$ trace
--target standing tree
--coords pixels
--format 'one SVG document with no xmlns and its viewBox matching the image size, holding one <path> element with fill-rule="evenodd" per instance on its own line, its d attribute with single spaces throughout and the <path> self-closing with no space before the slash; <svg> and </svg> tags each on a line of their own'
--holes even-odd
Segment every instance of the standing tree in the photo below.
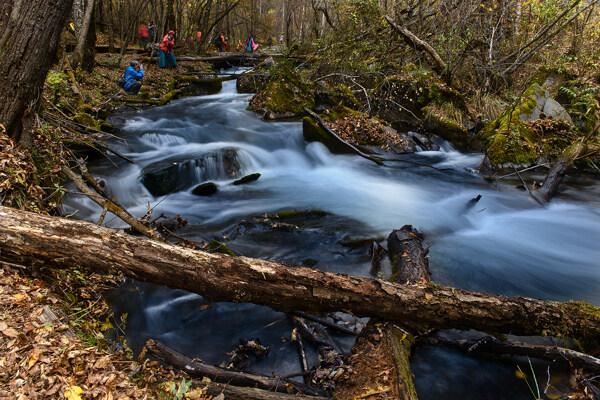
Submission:
<svg viewBox="0 0 600 400">
<path fill-rule="evenodd" d="M 27 118 L 35 109 L 39 105 L 38 100 L 42 90 L 47 73 L 54 61 L 61 32 L 74 0 L 13 0 L 12 7 L 9 20 L 0 27 L 0 91 L 5 95 L 0 105 L 0 121 L 6 128 L 8 134 L 14 141 L 20 141 L 26 145 L 30 143 L 30 128 L 31 118 Z"/>
<path fill-rule="evenodd" d="M 77 44 L 73 53 L 70 59 L 71 66 L 75 69 L 81 64 L 82 69 L 90 72 L 94 68 L 95 62 L 95 43 L 96 39 L 94 14 L 95 4 L 95 0 L 74 0 L 72 14 L 75 26 L 75 31 L 77 35 Z"/>
</svg>

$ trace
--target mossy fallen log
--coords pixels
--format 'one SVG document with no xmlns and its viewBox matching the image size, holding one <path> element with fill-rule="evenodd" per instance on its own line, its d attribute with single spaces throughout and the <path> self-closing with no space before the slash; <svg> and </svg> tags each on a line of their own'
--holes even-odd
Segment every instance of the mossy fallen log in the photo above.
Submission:
<svg viewBox="0 0 600 400">
<path fill-rule="evenodd" d="M 284 312 L 299 310 L 311 312 L 344 311 L 359 316 L 375 317 L 437 329 L 474 329 L 495 334 L 507 332 L 517 335 L 548 335 L 587 339 L 597 339 L 600 335 L 600 309 L 584 302 L 561 302 L 520 297 L 511 297 L 457 289 L 431 283 L 403 285 L 367 278 L 326 272 L 287 264 L 244 257 L 233 257 L 184 248 L 153 240 L 132 236 L 86 222 L 35 214 L 0 206 L 0 257 L 14 264 L 28 265 L 33 264 L 61 268 L 87 268 L 105 273 L 119 273 L 132 278 L 199 293 L 209 301 L 249 302 L 268 306 Z"/>
</svg>

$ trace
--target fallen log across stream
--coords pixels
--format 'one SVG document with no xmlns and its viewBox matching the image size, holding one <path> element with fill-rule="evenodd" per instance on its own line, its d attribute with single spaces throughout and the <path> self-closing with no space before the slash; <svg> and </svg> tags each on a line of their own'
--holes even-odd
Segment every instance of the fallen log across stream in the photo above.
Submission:
<svg viewBox="0 0 600 400">
<path fill-rule="evenodd" d="M 287 312 L 297 310 L 312 312 L 341 311 L 360 316 L 375 317 L 437 329 L 474 329 L 490 333 L 509 332 L 516 335 L 553 335 L 584 339 L 600 337 L 600 308 L 581 302 L 567 303 L 521 297 L 510 297 L 463 290 L 430 283 L 398 284 L 367 278 L 327 272 L 281 263 L 244 257 L 234 257 L 189 249 L 126 234 L 85 222 L 31 213 L 0 206 L 0 258 L 10 263 L 41 267 L 45 266 L 58 268 L 83 267 L 106 273 L 119 273 L 130 278 L 181 289 L 200 294 L 210 301 L 248 302 L 269 306 L 276 310 Z"/>
</svg>

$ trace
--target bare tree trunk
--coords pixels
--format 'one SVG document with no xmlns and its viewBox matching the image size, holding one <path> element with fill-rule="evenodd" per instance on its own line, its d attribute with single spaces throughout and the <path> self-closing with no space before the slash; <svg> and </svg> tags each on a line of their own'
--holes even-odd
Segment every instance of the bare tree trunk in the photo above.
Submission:
<svg viewBox="0 0 600 400">
<path fill-rule="evenodd" d="M 589 138 L 594 137 L 598 130 L 597 126 L 595 130 L 584 139 L 572 145 L 564 151 L 560 159 L 554 165 L 546 177 L 540 189 L 531 192 L 532 196 L 539 202 L 543 204 L 549 202 L 557 192 L 560 184 L 563 180 L 568 170 L 574 163 L 577 159 L 583 156 L 592 156 L 600 153 L 600 138 L 596 136 L 594 140 Z"/>
<path fill-rule="evenodd" d="M 84 8 L 85 12 L 81 15 L 81 20 L 76 23 L 77 41 L 75 49 L 70 58 L 70 64 L 75 71 L 84 58 L 84 52 L 92 51 L 92 64 L 90 69 L 93 68 L 93 59 L 95 52 L 95 32 L 93 32 L 94 28 L 92 30 L 93 35 L 90 37 L 90 27 L 93 26 L 93 19 L 95 4 L 95 0 L 76 0 L 77 4 L 72 8 L 77 9 Z M 89 53 L 85 64 L 89 69 Z M 91 38 L 93 43 L 89 43 Z"/>
<path fill-rule="evenodd" d="M 113 11 L 112 0 L 108 0 L 108 13 L 107 11 L 108 19 L 108 49 L 109 53 L 113 53 L 115 52 L 114 43 L 114 30 L 113 15 L 114 15 Z"/>
<path fill-rule="evenodd" d="M 59 268 L 84 266 L 101 272 L 119 272 L 128 277 L 199 293 L 210 301 L 249 302 L 264 305 L 286 312 L 297 310 L 312 312 L 341 311 L 360 316 L 376 317 L 392 321 L 401 321 L 435 329 L 475 329 L 492 333 L 510 332 L 516 335 L 558 335 L 583 339 L 600 336 L 600 309 L 582 302 L 560 302 L 487 294 L 431 284 L 400 285 L 368 278 L 329 273 L 298 266 L 244 257 L 233 257 L 188 249 L 121 233 L 89 223 L 35 214 L 0 206 L 0 256 L 14 263 L 41 264 Z"/>
<path fill-rule="evenodd" d="M 23 130 L 23 119 L 36 110 L 47 73 L 54 62 L 61 32 L 72 5 L 72 0 L 15 0 L 8 25 L 2 27 L 0 47 L 0 92 L 4 94 L 0 105 L 0 123 L 4 125 L 9 136 L 14 140 L 27 142 L 31 132 Z"/>
<path fill-rule="evenodd" d="M 432 61 L 432 66 L 439 74 L 443 75 L 448 73 L 446 63 L 442 59 L 434 48 L 426 42 L 414 35 L 411 31 L 395 22 L 388 16 L 384 17 L 390 26 L 404 37 L 405 41 L 414 46 L 417 50 L 425 52 Z"/>
</svg>

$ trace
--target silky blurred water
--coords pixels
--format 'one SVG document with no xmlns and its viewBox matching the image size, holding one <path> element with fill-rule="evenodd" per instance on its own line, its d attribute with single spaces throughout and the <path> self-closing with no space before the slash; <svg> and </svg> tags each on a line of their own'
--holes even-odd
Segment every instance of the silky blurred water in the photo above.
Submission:
<svg viewBox="0 0 600 400">
<path fill-rule="evenodd" d="M 135 216 L 144 216 L 150 204 L 154 215 L 182 215 L 193 226 L 180 234 L 196 240 L 221 239 L 240 254 L 301 264 L 310 257 L 323 270 L 368 276 L 371 264 L 365 248 L 354 249 L 339 245 L 348 238 L 385 238 L 393 230 L 410 223 L 426 235 L 432 276 L 436 282 L 466 289 L 557 300 L 584 300 L 600 306 L 600 216 L 599 187 L 595 182 L 571 180 L 564 185 L 565 191 L 544 208 L 509 184 L 491 185 L 474 172 L 483 157 L 478 154 L 463 154 L 455 151 L 423 152 L 400 157 L 434 167 L 392 161 L 384 168 L 354 155 L 333 155 L 320 143 L 304 143 L 301 122 L 267 122 L 246 109 L 250 96 L 235 93 L 235 82 L 225 82 L 221 94 L 188 98 L 158 108 L 125 112 L 118 116 L 124 141 L 112 141 L 110 147 L 136 161 L 135 166 L 114 157 L 97 161 L 90 170 L 107 181 L 108 191 Z M 128 312 L 127 334 L 129 344 L 137 351 L 148 338 L 160 340 L 184 353 L 217 364 L 225 359 L 224 353 L 236 346 L 239 337 L 258 338 L 272 349 L 268 357 L 251 365 L 251 371 L 282 374 L 300 371 L 295 346 L 281 339 L 293 329 L 283 314 L 256 305 L 219 303 L 206 310 L 202 296 L 147 284 L 131 283 L 110 295 L 119 312 Z M 492 361 L 469 358 L 449 350 L 417 347 L 413 363 L 420 399 L 456 398 L 481 399 L 496 398 L 531 399 L 526 383 L 514 377 L 517 360 Z M 296 222 L 301 228 L 293 232 L 250 232 L 231 236 L 238 221 L 258 215 L 292 209 L 299 210 L 320 209 L 332 215 Z M 147 166 L 187 163 L 193 167 L 178 190 L 166 196 L 153 197 L 139 180 Z M 65 200 L 65 213 L 77 211 L 80 219 L 96 221 L 102 210 L 83 196 L 71 196 Z M 190 192 L 198 184 L 208 180 L 217 183 L 220 192 L 210 197 L 199 197 Z M 234 176 L 228 176 L 218 156 L 233 150 L 240 169 Z M 261 173 L 260 179 L 247 185 L 232 185 L 233 180 L 251 173 Z M 113 216 L 107 216 L 105 224 L 119 229 L 126 225 Z M 348 350 L 352 344 L 351 338 L 336 338 Z M 471 210 L 465 205 L 479 194 L 481 199 Z"/>
</svg>

